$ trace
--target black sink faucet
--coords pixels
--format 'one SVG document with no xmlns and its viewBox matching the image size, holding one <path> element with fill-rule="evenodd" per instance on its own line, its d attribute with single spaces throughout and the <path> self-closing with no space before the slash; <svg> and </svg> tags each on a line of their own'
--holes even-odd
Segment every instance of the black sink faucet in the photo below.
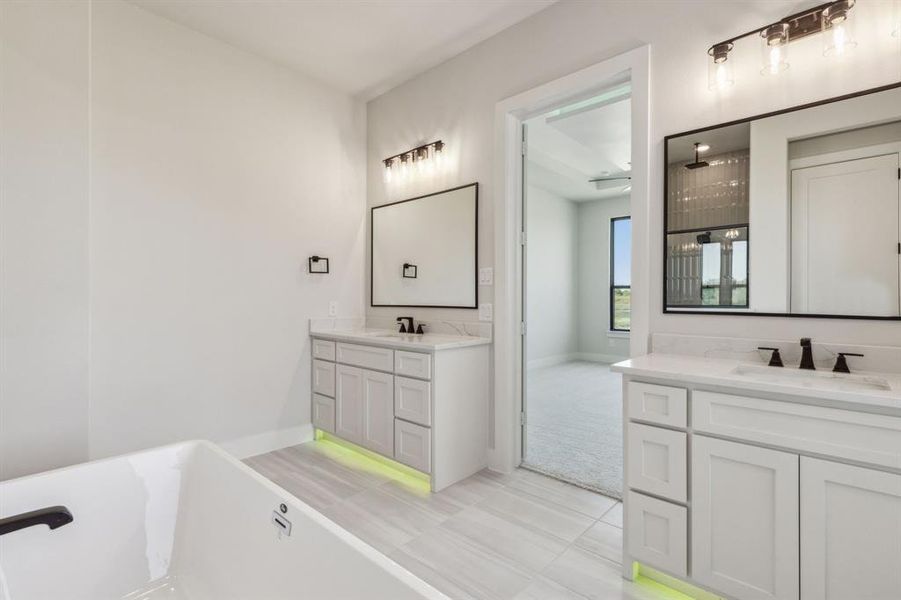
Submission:
<svg viewBox="0 0 901 600">
<path fill-rule="evenodd" d="M 845 373 L 850 374 L 851 372 L 846 359 L 847 356 L 860 357 L 864 357 L 864 355 L 859 353 L 840 352 L 837 356 L 836 362 L 833 369 L 833 372 L 840 373 Z"/>
<path fill-rule="evenodd" d="M 810 338 L 801 338 L 800 343 L 802 350 L 802 355 L 799 367 L 800 369 L 811 370 L 816 370 L 812 355 L 812 346 Z"/>
<path fill-rule="evenodd" d="M 54 506 L 0 519 L 0 535 L 4 535 L 22 529 L 38 525 L 46 525 L 52 530 L 60 527 L 72 522 L 73 518 L 69 510 L 63 506 Z"/>
<path fill-rule="evenodd" d="M 396 322 L 401 323 L 401 326 L 399 332 L 402 333 L 411 333 L 411 334 L 415 332 L 414 323 L 413 317 L 397 317 Z M 406 327 L 404 321 L 406 321 Z"/>
</svg>

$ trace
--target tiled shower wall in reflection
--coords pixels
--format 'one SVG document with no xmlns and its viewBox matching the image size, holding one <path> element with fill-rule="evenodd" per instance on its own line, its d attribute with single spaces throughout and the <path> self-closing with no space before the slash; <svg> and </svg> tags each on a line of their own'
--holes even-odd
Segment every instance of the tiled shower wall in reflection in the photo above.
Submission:
<svg viewBox="0 0 901 600">
<path fill-rule="evenodd" d="M 749 175 L 750 157 L 749 150 L 745 149 L 703 158 L 709 162 L 709 166 L 696 169 L 688 169 L 681 163 L 668 165 L 667 238 L 667 302 L 668 306 L 731 305 L 744 305 L 747 301 L 747 275 L 733 272 L 732 242 L 747 241 L 749 212 Z M 716 279 L 704 280 L 703 247 L 698 241 L 698 235 L 711 231 L 713 241 L 719 243 L 721 268 Z M 736 293 L 737 288 L 743 288 L 741 293 Z"/>
<path fill-rule="evenodd" d="M 747 149 L 703 158 L 711 164 L 705 168 L 688 169 L 682 163 L 668 166 L 667 232 L 722 227 L 728 225 L 746 224 L 748 220 L 750 155 Z"/>
</svg>

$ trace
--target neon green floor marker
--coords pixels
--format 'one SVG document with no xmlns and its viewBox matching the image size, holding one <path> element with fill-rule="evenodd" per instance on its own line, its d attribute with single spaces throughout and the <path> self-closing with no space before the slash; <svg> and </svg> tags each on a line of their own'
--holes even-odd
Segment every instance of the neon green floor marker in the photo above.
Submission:
<svg viewBox="0 0 901 600">
<path fill-rule="evenodd" d="M 316 429 L 314 433 L 315 443 L 320 451 L 328 457 L 345 466 L 360 471 L 386 477 L 402 485 L 410 491 L 423 495 L 429 494 L 431 490 L 431 485 L 429 476 L 399 463 L 336 437 L 322 430 Z"/>
</svg>

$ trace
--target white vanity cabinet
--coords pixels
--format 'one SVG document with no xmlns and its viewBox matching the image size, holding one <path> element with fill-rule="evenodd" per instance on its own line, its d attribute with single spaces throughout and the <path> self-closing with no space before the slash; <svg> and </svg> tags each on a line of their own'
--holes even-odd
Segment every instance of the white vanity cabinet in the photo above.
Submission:
<svg viewBox="0 0 901 600">
<path fill-rule="evenodd" d="M 387 374 L 345 365 L 337 365 L 336 374 L 337 378 L 335 403 L 336 417 L 334 433 L 352 442 L 389 457 L 393 457 L 394 420 L 391 405 L 393 401 L 393 377 Z"/>
<path fill-rule="evenodd" d="M 732 390 L 723 384 L 709 387 L 670 373 L 631 375 L 629 367 L 613 367 L 623 372 L 625 433 L 624 576 L 631 577 L 634 561 L 733 600 L 901 600 L 901 405 L 893 412 L 879 414 L 861 407 L 772 392 L 748 393 L 737 382 Z"/>
<path fill-rule="evenodd" d="M 484 468 L 487 464 L 489 375 L 488 370 L 488 340 L 458 336 L 441 336 L 443 343 L 420 343 L 387 342 L 380 345 L 371 334 L 345 333 L 313 333 L 312 346 L 313 426 L 347 441 L 391 459 L 429 476 L 433 490 L 438 491 Z"/>
<path fill-rule="evenodd" d="M 826 598 L 852 598 L 856 600 L 879 600 L 901 597 L 901 474 L 890 473 L 801 456 L 800 480 L 801 592 L 801 600 L 820 600 Z"/>
<path fill-rule="evenodd" d="M 691 555 L 694 579 L 704 585 L 738 598 L 796 600 L 799 593 L 798 483 L 799 479 L 799 457 L 795 454 L 697 435 L 693 436 L 691 466 L 692 494 Z"/>
</svg>

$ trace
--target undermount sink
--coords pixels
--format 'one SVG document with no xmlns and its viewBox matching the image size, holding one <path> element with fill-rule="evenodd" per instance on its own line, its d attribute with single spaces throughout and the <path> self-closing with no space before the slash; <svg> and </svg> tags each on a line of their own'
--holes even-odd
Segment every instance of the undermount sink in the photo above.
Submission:
<svg viewBox="0 0 901 600">
<path fill-rule="evenodd" d="M 777 383 L 812 388 L 849 391 L 860 390 L 869 390 L 890 391 L 892 387 L 887 380 L 877 376 L 836 373 L 829 371 L 819 371 L 805 370 L 789 367 L 775 367 L 751 365 L 738 365 L 731 373 L 763 382 Z"/>
</svg>

